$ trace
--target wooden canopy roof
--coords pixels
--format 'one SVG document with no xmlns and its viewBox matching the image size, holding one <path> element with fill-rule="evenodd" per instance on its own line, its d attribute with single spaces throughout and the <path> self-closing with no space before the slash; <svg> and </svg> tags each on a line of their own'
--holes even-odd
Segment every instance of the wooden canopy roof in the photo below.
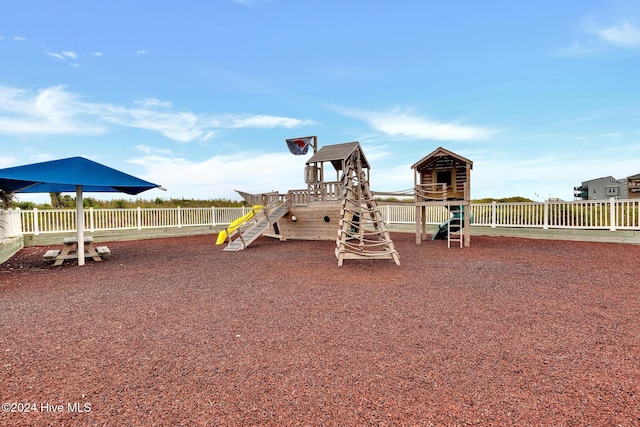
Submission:
<svg viewBox="0 0 640 427">
<path fill-rule="evenodd" d="M 439 147 L 430 153 L 414 164 L 412 165 L 412 169 L 416 169 L 429 163 L 434 159 L 440 157 L 450 157 L 458 161 L 463 164 L 468 165 L 471 170 L 473 167 L 473 162 L 466 158 L 450 151 L 442 147 Z"/>
<path fill-rule="evenodd" d="M 351 142 L 324 146 L 307 161 L 306 164 L 326 162 L 331 162 L 336 170 L 341 170 L 344 161 L 350 157 L 355 150 L 359 150 L 363 168 L 370 168 L 369 164 L 360 145 L 357 141 L 355 142 Z"/>
</svg>

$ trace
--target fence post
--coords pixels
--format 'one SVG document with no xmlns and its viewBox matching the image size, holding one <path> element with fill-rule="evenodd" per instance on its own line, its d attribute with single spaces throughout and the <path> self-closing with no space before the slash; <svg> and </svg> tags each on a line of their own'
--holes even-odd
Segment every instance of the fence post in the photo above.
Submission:
<svg viewBox="0 0 640 427">
<path fill-rule="evenodd" d="M 491 228 L 496 228 L 497 209 L 497 205 L 496 201 L 492 201 L 491 212 Z"/>
<path fill-rule="evenodd" d="M 94 218 L 94 211 L 93 207 L 90 207 L 89 210 L 89 230 L 90 232 L 94 232 L 95 231 Z"/>
<path fill-rule="evenodd" d="M 181 228 L 182 223 L 181 218 L 181 208 L 179 205 L 177 208 L 177 227 L 180 228 Z"/>
<path fill-rule="evenodd" d="M 33 208 L 32 213 L 33 217 L 33 221 L 34 235 L 39 235 L 39 227 L 38 210 L 37 208 Z"/>
<path fill-rule="evenodd" d="M 212 206 L 211 209 L 211 215 L 212 219 L 211 222 L 212 226 L 216 226 L 217 225 L 216 223 L 215 206 Z"/>
<path fill-rule="evenodd" d="M 616 231 L 617 223 L 617 211 L 616 200 L 613 196 L 609 199 L 610 203 L 610 231 Z"/>
<path fill-rule="evenodd" d="M 136 219 L 137 223 L 137 229 L 140 230 L 142 229 L 141 208 L 139 205 L 137 208 L 137 215 Z"/>
<path fill-rule="evenodd" d="M 550 201 L 546 200 L 544 202 L 544 212 L 543 229 L 549 229 L 549 202 Z"/>
<path fill-rule="evenodd" d="M 16 235 L 18 236 L 23 234 L 23 224 L 21 212 L 21 208 L 15 208 L 14 212 L 9 211 L 10 215 L 11 226 L 10 230 Z"/>
</svg>

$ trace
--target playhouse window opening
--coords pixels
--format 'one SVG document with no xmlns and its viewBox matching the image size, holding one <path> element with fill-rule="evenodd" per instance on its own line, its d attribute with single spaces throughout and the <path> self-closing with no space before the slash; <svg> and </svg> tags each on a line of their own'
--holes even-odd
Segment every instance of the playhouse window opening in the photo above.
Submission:
<svg viewBox="0 0 640 427">
<path fill-rule="evenodd" d="M 448 187 L 452 185 L 452 175 L 451 171 L 437 171 L 437 176 L 436 174 L 437 179 L 437 183 L 441 183 L 439 184 L 446 183 Z"/>
</svg>

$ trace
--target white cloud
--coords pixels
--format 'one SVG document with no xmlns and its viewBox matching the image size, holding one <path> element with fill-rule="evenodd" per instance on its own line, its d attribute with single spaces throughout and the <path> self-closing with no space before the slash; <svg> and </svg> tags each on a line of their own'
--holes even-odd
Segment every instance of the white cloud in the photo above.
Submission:
<svg viewBox="0 0 640 427">
<path fill-rule="evenodd" d="M 309 120 L 301 120 L 292 118 L 264 115 L 251 115 L 253 116 L 239 117 L 229 117 L 229 127 L 236 128 L 243 128 L 247 127 L 258 128 L 271 128 L 276 127 L 293 128 L 303 126 L 308 126 L 313 124 L 313 121 Z"/>
<path fill-rule="evenodd" d="M 145 155 L 158 154 L 158 155 L 167 156 L 171 156 L 173 155 L 171 150 L 165 149 L 161 149 L 142 144 L 140 144 L 135 146 L 135 149 Z"/>
<path fill-rule="evenodd" d="M 130 161 L 145 172 L 140 177 L 168 188 L 168 192 L 159 195 L 164 198 L 220 198 L 239 199 L 235 189 L 252 193 L 261 193 L 275 190 L 285 194 L 288 190 L 305 188 L 302 171 L 307 157 L 292 156 L 288 152 L 280 153 L 241 152 L 223 156 L 215 156 L 199 161 L 192 161 L 147 147 L 142 146 L 137 148 L 143 155 Z M 474 167 L 471 180 L 471 193 L 473 198 L 521 196 L 540 201 L 552 197 L 573 200 L 573 188 L 584 180 L 611 175 L 621 178 L 638 172 L 637 163 L 634 159 L 615 161 L 616 167 L 612 172 L 610 164 L 597 157 L 578 161 L 569 161 L 556 155 L 550 155 L 531 159 L 521 159 L 490 156 L 474 156 Z M 374 168 L 371 179 L 371 189 L 378 192 L 407 190 L 412 188 L 413 173 L 409 164 L 402 164 L 389 168 Z"/>
<path fill-rule="evenodd" d="M 606 42 L 616 45 L 626 47 L 636 47 L 640 46 L 640 29 L 626 21 L 614 26 L 597 30 L 596 33 L 600 38 Z"/>
<path fill-rule="evenodd" d="M 161 112 L 145 108 L 135 109 L 131 109 L 124 107 L 118 107 L 104 104 L 100 106 L 100 115 L 102 120 L 122 126 L 155 131 L 170 139 L 180 142 L 188 142 L 196 140 L 204 140 L 207 134 L 206 125 L 199 123 L 200 119 L 196 114 L 188 112 Z"/>
<path fill-rule="evenodd" d="M 406 110 L 396 108 L 387 112 L 377 112 L 347 109 L 341 109 L 341 113 L 346 116 L 360 119 L 368 123 L 371 127 L 390 136 L 399 137 L 421 138 L 437 140 L 454 140 L 463 141 L 484 139 L 498 132 L 497 130 L 472 126 L 461 125 L 453 122 L 439 122 L 421 116 L 415 115 Z"/>
<path fill-rule="evenodd" d="M 106 133 L 109 125 L 115 125 L 153 131 L 179 142 L 206 141 L 213 137 L 219 129 L 254 128 L 291 128 L 312 125 L 312 121 L 279 116 L 261 115 L 237 115 L 227 114 L 218 116 L 211 114 L 199 114 L 187 111 L 173 111 L 170 102 L 150 98 L 135 102 L 138 108 L 132 108 L 107 104 L 84 102 L 76 95 L 67 91 L 61 86 L 55 86 L 35 92 L 0 86 L 0 134 L 22 135 L 41 134 L 72 134 L 93 135 Z"/>
<path fill-rule="evenodd" d="M 47 56 L 57 61 L 66 62 L 69 66 L 74 67 L 80 67 L 80 63 L 78 61 L 82 59 L 81 55 L 74 51 L 64 50 L 65 51 L 56 52 L 48 50 L 41 51 Z M 100 52 L 90 53 L 90 56 L 97 57 L 103 56 Z"/>
<path fill-rule="evenodd" d="M 85 104 L 80 101 L 76 95 L 66 92 L 62 86 L 53 86 L 34 93 L 19 89 L 0 86 L 0 133 L 16 135 L 51 134 L 74 134 L 93 135 L 102 133 L 104 129 L 99 124 L 86 122 L 83 118 L 86 111 Z"/>
<path fill-rule="evenodd" d="M 154 98 L 145 98 L 147 99 L 134 101 L 137 104 L 142 106 L 143 107 L 147 107 L 149 108 L 156 107 L 171 108 L 172 106 L 171 102 L 167 101 L 162 101 L 158 99 Z"/>
<path fill-rule="evenodd" d="M 241 152 L 230 155 L 210 157 L 201 161 L 194 161 L 155 152 L 129 161 L 147 172 L 141 177 L 164 186 L 168 191 L 161 197 L 216 198 L 241 199 L 235 190 L 257 193 L 273 191 L 286 192 L 290 189 L 299 189 L 306 188 L 302 173 L 306 159 L 291 155 L 287 152 L 267 154 L 256 152 Z"/>
<path fill-rule="evenodd" d="M 552 155 L 530 159 L 507 158 L 496 156 L 475 158 L 471 181 L 471 193 L 473 198 L 522 196 L 539 201 L 550 198 L 557 197 L 566 200 L 573 200 L 573 188 L 583 181 L 600 177 L 612 175 L 618 179 L 634 174 L 638 169 L 636 159 L 625 157 L 623 153 L 605 153 L 606 161 L 601 157 L 585 158 L 579 161 L 564 158 L 557 155 Z"/>
<path fill-rule="evenodd" d="M 54 52 L 44 50 L 44 54 L 58 61 L 78 60 L 79 56 L 78 54 L 72 51 L 68 51 Z M 76 67 L 81 66 L 76 62 L 67 62 L 69 66 Z"/>
<path fill-rule="evenodd" d="M 20 36 L 14 36 L 13 39 L 15 41 L 24 42 L 28 42 L 28 39 L 24 37 Z"/>
<path fill-rule="evenodd" d="M 391 168 L 376 168 L 371 174 L 371 189 L 375 192 L 402 192 L 413 188 L 413 182 L 414 176 L 411 168 L 411 164 L 404 164 Z M 372 163 L 372 158 L 368 157 L 366 158 Z"/>
<path fill-rule="evenodd" d="M 44 52 L 45 54 L 50 57 L 59 60 L 64 60 L 64 55 L 63 55 L 60 53 L 45 51 Z"/>
</svg>

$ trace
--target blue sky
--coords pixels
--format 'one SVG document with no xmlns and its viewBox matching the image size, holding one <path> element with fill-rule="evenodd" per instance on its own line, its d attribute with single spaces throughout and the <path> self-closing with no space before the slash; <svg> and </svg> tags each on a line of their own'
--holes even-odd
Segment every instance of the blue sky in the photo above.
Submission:
<svg viewBox="0 0 640 427">
<path fill-rule="evenodd" d="M 290 155 L 284 139 L 317 134 L 320 146 L 359 140 L 371 165 L 371 187 L 378 191 L 406 190 L 414 185 L 411 165 L 441 145 L 473 161 L 472 198 L 522 196 L 541 201 L 552 196 L 571 201 L 574 187 L 586 180 L 610 175 L 620 179 L 640 172 L 640 3 L 636 0 L 443 1 L 421 0 L 376 1 L 296 0 L 126 0 L 92 1 L 2 0 L 0 10 L 0 168 L 80 155 L 165 186 L 168 191 L 150 190 L 142 198 L 239 198 L 233 189 L 256 192 L 305 188 L 302 171 L 307 157 Z"/>
</svg>

